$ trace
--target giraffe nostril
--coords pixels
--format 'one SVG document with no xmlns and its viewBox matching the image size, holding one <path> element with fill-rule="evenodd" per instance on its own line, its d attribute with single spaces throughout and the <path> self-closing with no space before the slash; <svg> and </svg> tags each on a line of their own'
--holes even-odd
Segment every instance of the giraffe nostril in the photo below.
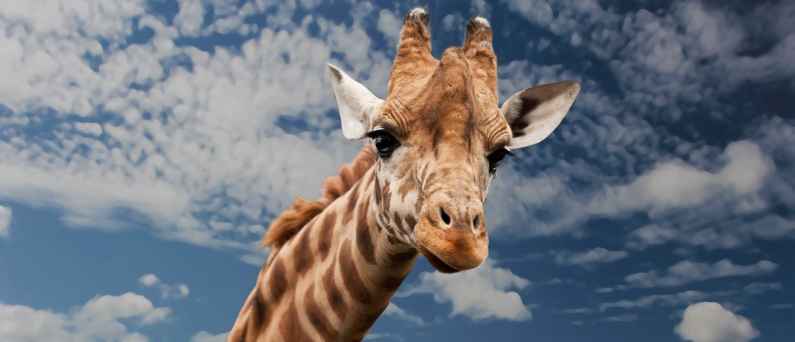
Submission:
<svg viewBox="0 0 795 342">
<path fill-rule="evenodd" d="M 479 228 L 480 220 L 480 215 L 478 214 L 477 216 L 476 214 L 473 220 L 473 225 L 474 229 L 478 229 Z"/>
<path fill-rule="evenodd" d="M 451 219 L 450 217 L 442 207 L 439 208 L 440 213 L 440 217 L 442 220 L 446 225 L 450 225 L 451 221 Z"/>
</svg>

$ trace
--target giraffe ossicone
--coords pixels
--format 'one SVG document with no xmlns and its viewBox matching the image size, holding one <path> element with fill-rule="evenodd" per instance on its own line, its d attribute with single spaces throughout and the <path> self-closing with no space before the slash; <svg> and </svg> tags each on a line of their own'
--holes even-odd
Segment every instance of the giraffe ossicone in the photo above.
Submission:
<svg viewBox="0 0 795 342">
<path fill-rule="evenodd" d="M 491 182 L 502 159 L 512 150 L 533 145 L 548 137 L 568 113 L 580 89 L 578 82 L 566 81 L 527 88 L 511 96 L 499 107 L 497 91 L 497 58 L 493 51 L 491 24 L 479 16 L 470 20 L 463 46 L 447 48 L 438 60 L 431 54 L 431 41 L 427 15 L 423 9 L 415 9 L 406 14 L 384 100 L 379 98 L 339 68 L 329 64 L 328 75 L 338 106 L 343 135 L 349 139 L 370 139 L 351 164 L 340 169 L 340 174 L 326 180 L 321 198 L 313 201 L 299 199 L 272 222 L 263 240 L 271 252 L 229 335 L 229 341 L 359 341 L 386 308 L 392 296 L 411 269 L 418 255 L 423 255 L 437 270 L 448 273 L 468 270 L 481 264 L 488 255 L 488 233 L 483 205 Z"/>
</svg>

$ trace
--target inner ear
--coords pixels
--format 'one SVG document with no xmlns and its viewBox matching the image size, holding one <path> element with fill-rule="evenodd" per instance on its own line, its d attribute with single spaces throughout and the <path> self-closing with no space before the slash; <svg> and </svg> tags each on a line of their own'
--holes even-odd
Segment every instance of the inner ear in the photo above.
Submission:
<svg viewBox="0 0 795 342">
<path fill-rule="evenodd" d="M 575 81 L 562 81 L 528 88 L 514 94 L 506 100 L 501 109 L 502 112 L 512 131 L 512 138 L 508 148 L 513 149 L 534 145 L 542 141 L 552 133 L 559 125 L 573 104 L 580 90 L 580 84 Z"/>
<path fill-rule="evenodd" d="M 332 64 L 328 64 L 328 77 L 332 85 L 340 116 L 343 135 L 348 139 L 362 139 L 368 131 L 383 102 L 384 101 L 374 95 L 363 85 L 352 78 L 340 69 Z"/>
</svg>

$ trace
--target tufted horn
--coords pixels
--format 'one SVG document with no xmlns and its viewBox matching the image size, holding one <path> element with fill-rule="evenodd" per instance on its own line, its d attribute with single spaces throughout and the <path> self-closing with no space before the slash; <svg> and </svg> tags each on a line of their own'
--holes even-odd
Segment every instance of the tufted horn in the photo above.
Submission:
<svg viewBox="0 0 795 342">
<path fill-rule="evenodd" d="M 436 59 L 432 56 L 431 47 L 431 38 L 427 12 L 422 8 L 417 7 L 410 11 L 406 16 L 401 31 L 396 55 L 390 77 L 388 87 L 388 91 L 391 95 L 393 89 L 399 84 L 401 80 L 412 79 L 419 75 L 425 75 L 429 73 L 436 64 Z"/>
<path fill-rule="evenodd" d="M 497 94 L 497 59 L 493 49 L 492 42 L 493 35 L 490 24 L 485 18 L 479 17 L 474 17 L 468 22 L 466 35 L 463 46 L 465 55 L 472 65 L 472 67 L 475 77 L 484 82 L 488 88 L 492 90 Z"/>
</svg>

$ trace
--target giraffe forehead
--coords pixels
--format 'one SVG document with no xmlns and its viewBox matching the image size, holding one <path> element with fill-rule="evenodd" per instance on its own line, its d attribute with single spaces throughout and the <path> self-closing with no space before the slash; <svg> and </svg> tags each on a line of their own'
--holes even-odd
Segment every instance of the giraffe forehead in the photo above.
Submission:
<svg viewBox="0 0 795 342">
<path fill-rule="evenodd" d="M 432 72 L 414 75 L 412 79 L 402 80 L 401 85 L 388 98 L 381 118 L 377 125 L 390 126 L 399 134 L 414 140 L 430 140 L 435 144 L 442 142 L 453 142 L 462 140 L 467 143 L 474 139 L 483 140 L 488 146 L 506 143 L 510 133 L 507 124 L 498 109 L 496 95 L 474 72 L 469 62 L 460 50 L 451 48 L 445 51 L 440 62 L 436 64 Z"/>
</svg>

